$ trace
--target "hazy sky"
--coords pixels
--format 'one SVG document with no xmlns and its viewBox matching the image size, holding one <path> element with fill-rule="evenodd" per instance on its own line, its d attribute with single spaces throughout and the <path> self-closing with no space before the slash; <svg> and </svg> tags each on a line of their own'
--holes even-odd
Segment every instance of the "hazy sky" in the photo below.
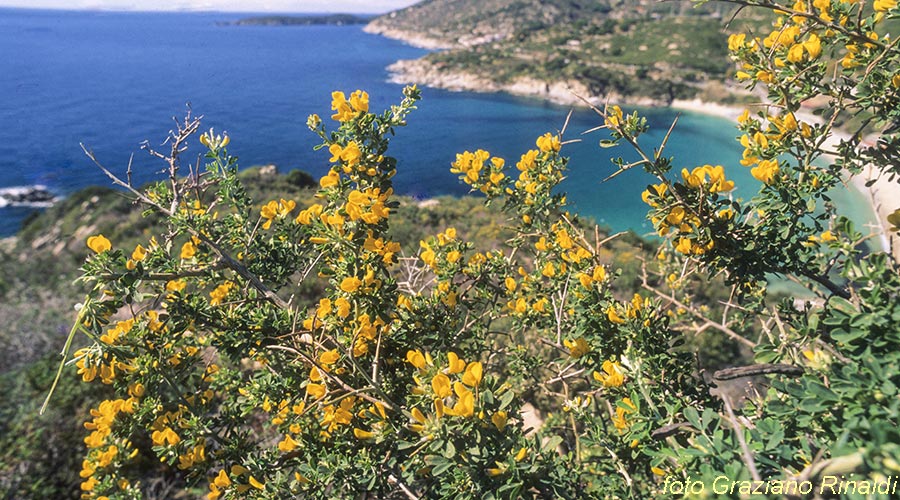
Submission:
<svg viewBox="0 0 900 500">
<path fill-rule="evenodd" d="M 57 9 L 148 10 L 188 10 L 192 11 L 203 10 L 253 12 L 338 12 L 361 13 L 381 13 L 410 5 L 419 0 L 0 0 L 0 7 L 52 8 Z"/>
</svg>

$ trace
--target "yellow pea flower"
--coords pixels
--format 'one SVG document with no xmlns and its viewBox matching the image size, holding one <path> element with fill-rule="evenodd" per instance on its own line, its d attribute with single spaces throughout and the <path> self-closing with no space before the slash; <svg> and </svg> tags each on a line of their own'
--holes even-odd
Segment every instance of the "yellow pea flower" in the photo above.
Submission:
<svg viewBox="0 0 900 500">
<path fill-rule="evenodd" d="M 111 249 L 112 247 L 111 242 L 105 237 L 101 234 L 97 234 L 99 235 L 92 236 L 87 239 L 87 246 L 93 251 L 98 254 L 102 253 Z"/>
<path fill-rule="evenodd" d="M 751 169 L 751 175 L 758 180 L 767 184 L 771 184 L 780 169 L 777 160 L 763 160 L 755 167 Z"/>
<path fill-rule="evenodd" d="M 345 292 L 349 293 L 353 293 L 357 291 L 362 285 L 362 281 L 358 278 L 354 276 L 351 276 L 343 279 L 340 285 L 340 289 Z"/>
<path fill-rule="evenodd" d="M 261 482 L 251 475 L 248 480 L 249 484 L 253 487 L 262 491 L 265 487 L 263 482 Z"/>
<path fill-rule="evenodd" d="M 326 388 L 323 384 L 309 383 L 306 387 L 306 391 L 308 395 L 314 399 L 318 400 L 325 396 L 326 392 Z"/>
<path fill-rule="evenodd" d="M 357 428 L 353 428 L 353 433 L 356 438 L 360 440 L 367 440 L 372 439 L 375 435 L 374 433 Z"/>
<path fill-rule="evenodd" d="M 183 244 L 180 253 L 180 258 L 185 260 L 193 258 L 195 256 L 197 249 L 192 241 L 188 241 Z"/>
<path fill-rule="evenodd" d="M 481 363 L 477 361 L 468 364 L 461 379 L 463 383 L 471 387 L 477 387 L 481 382 L 483 374 L 483 368 Z"/>
<path fill-rule="evenodd" d="M 536 140 L 536 145 L 542 152 L 559 151 L 561 146 L 559 136 L 552 135 L 548 132 L 543 135 Z"/>
<path fill-rule="evenodd" d="M 611 322 L 619 324 L 623 324 L 627 321 L 618 315 L 616 310 L 614 306 L 610 305 L 606 311 L 607 317 Z"/>
<path fill-rule="evenodd" d="M 566 339 L 563 341 L 564 345 L 568 348 L 571 356 L 575 358 L 579 358 L 588 352 L 590 348 L 586 341 L 583 337 L 580 337 L 574 340 Z"/>
<path fill-rule="evenodd" d="M 890 10 L 896 8 L 898 4 L 897 0 L 875 0 L 873 5 L 873 9 L 877 12 L 885 12 Z"/>
<path fill-rule="evenodd" d="M 449 377 L 439 372 L 432 380 L 431 384 L 434 391 L 436 395 L 440 398 L 444 398 L 449 397 L 452 393 L 451 385 Z"/>
<path fill-rule="evenodd" d="M 423 354 L 418 350 L 408 350 L 406 357 L 407 362 L 408 362 L 418 369 L 422 370 L 425 369 L 426 364 L 426 360 Z"/>
<path fill-rule="evenodd" d="M 606 373 L 593 372 L 593 378 L 602 384 L 606 387 L 620 387 L 624 382 L 624 375 L 618 362 L 611 362 L 607 360 L 602 363 L 602 370 Z"/>
<path fill-rule="evenodd" d="M 460 373 L 465 369 L 466 365 L 465 361 L 459 358 L 457 354 L 453 352 L 448 352 L 448 360 L 449 364 L 448 373 L 451 374 Z"/>
<path fill-rule="evenodd" d="M 503 431 L 508 421 L 507 412 L 503 411 L 499 411 L 492 414 L 491 420 L 494 425 L 499 431 Z"/>
<path fill-rule="evenodd" d="M 289 435 L 285 435 L 284 439 L 278 443 L 277 447 L 281 451 L 286 453 L 294 450 L 300 444 Z"/>
</svg>

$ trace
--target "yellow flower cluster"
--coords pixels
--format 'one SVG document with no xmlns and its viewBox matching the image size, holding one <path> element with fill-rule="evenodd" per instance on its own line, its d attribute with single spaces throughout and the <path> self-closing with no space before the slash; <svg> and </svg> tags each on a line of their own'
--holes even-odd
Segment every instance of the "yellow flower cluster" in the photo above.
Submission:
<svg viewBox="0 0 900 500">
<path fill-rule="evenodd" d="M 641 196 L 643 201 L 649 205 L 655 208 L 659 206 L 658 200 L 662 198 L 668 190 L 668 186 L 664 183 L 651 185 L 647 190 L 643 191 Z"/>
<path fill-rule="evenodd" d="M 452 351 L 447 354 L 447 367 L 436 367 L 431 356 L 418 350 L 409 350 L 406 357 L 407 362 L 414 366 L 418 372 L 413 378 L 416 384 L 413 390 L 414 394 L 428 395 L 433 401 L 434 419 L 426 418 L 422 411 L 415 407 L 411 412 L 414 422 L 409 425 L 410 429 L 418 433 L 424 433 L 440 419 L 446 415 L 469 419 L 475 416 L 476 402 L 476 395 L 483 376 L 483 365 L 477 361 L 467 363 Z M 495 415 L 491 417 L 492 422 L 501 431 L 507 423 L 506 413 L 499 416 Z"/>
<path fill-rule="evenodd" d="M 571 357 L 575 358 L 579 358 L 583 356 L 590 351 L 590 347 L 587 342 L 583 337 L 579 337 L 575 339 L 565 339 L 563 342 L 564 346 L 568 348 Z"/>
<path fill-rule="evenodd" d="M 133 414 L 137 403 L 136 398 L 132 397 L 128 399 L 105 400 L 95 409 L 90 410 L 92 419 L 84 424 L 85 428 L 92 432 L 83 440 L 89 451 L 82 463 L 82 469 L 78 475 L 83 479 L 80 488 L 84 493 L 81 498 L 95 498 L 94 491 L 99 482 L 97 478 L 98 472 L 106 468 L 110 468 L 119 457 L 132 458 L 138 453 L 127 439 L 116 438 L 112 435 L 113 427 L 119 414 Z M 123 490 L 130 485 L 123 479 L 120 485 Z"/>
<path fill-rule="evenodd" d="M 261 212 L 261 217 L 266 220 L 263 226 L 263 230 L 268 230 L 271 226 L 274 220 L 283 219 L 287 217 L 292 212 L 296 206 L 296 201 L 280 199 L 279 201 L 272 200 L 262 207 Z"/>
<path fill-rule="evenodd" d="M 345 147 L 337 143 L 329 145 L 329 151 L 332 155 L 330 162 L 334 163 L 339 161 L 345 163 L 344 172 L 349 174 L 355 166 L 359 164 L 362 157 L 362 153 L 358 145 L 355 141 L 351 141 Z"/>
<path fill-rule="evenodd" d="M 226 281 L 226 282 L 218 286 L 213 290 L 209 293 L 210 299 L 209 303 L 213 306 L 219 305 L 226 299 L 228 295 L 234 287 L 234 283 L 230 281 Z"/>
<path fill-rule="evenodd" d="M 693 189 L 703 189 L 710 193 L 728 192 L 733 190 L 735 186 L 733 181 L 727 180 L 724 173 L 724 167 L 720 165 L 715 166 L 709 165 L 704 165 L 695 168 L 689 172 L 687 169 L 682 169 L 682 177 L 686 185 Z"/>
<path fill-rule="evenodd" d="M 230 138 L 227 134 L 223 135 L 216 134 L 212 128 L 207 132 L 200 135 L 199 142 L 206 147 L 214 151 L 227 146 L 230 142 Z"/>
<path fill-rule="evenodd" d="M 349 102 L 344 92 L 338 91 L 332 92 L 332 100 L 331 109 L 336 112 L 332 117 L 332 119 L 342 122 L 350 121 L 356 117 L 361 113 L 367 113 L 369 109 L 369 97 L 368 93 L 360 90 L 356 90 L 351 95 Z"/>
<path fill-rule="evenodd" d="M 537 150 L 530 150 L 523 154 L 516 166 L 520 173 L 514 184 L 516 190 L 524 193 L 523 203 L 527 206 L 534 205 L 538 194 L 549 194 L 553 186 L 562 180 L 562 174 L 558 168 L 554 168 L 553 162 L 547 160 L 557 157 L 561 146 L 559 137 L 546 132 L 536 140 Z M 507 188 L 507 194 L 512 194 L 512 190 Z M 529 219 L 524 221 L 529 224 Z"/>
<path fill-rule="evenodd" d="M 82 378 L 83 382 L 91 382 L 99 376 L 102 383 L 107 385 L 111 385 L 117 376 L 117 371 L 122 371 L 129 372 L 134 371 L 135 368 L 128 364 L 117 360 L 111 353 L 107 352 L 100 353 L 90 348 L 78 349 L 74 354 L 76 361 L 77 372 Z"/>
<path fill-rule="evenodd" d="M 134 318 L 117 322 L 115 327 L 106 332 L 100 337 L 100 341 L 108 345 L 115 345 L 118 341 L 120 336 L 129 332 L 130 332 L 134 324 Z"/>
<path fill-rule="evenodd" d="M 624 382 L 624 373 L 620 364 L 617 362 L 606 360 L 601 365 L 602 373 L 594 370 L 593 374 L 593 378 L 607 388 L 618 387 L 622 386 Z"/>
<path fill-rule="evenodd" d="M 368 188 L 362 191 L 353 190 L 349 193 L 347 201 L 344 208 L 348 218 L 352 221 L 361 220 L 368 224 L 376 224 L 389 216 L 390 209 L 384 205 L 393 194 L 391 187 L 384 192 L 377 188 Z"/>
<path fill-rule="evenodd" d="M 433 270 L 438 270 L 438 253 L 444 254 L 442 250 L 457 240 L 457 232 L 455 228 L 449 227 L 443 232 L 436 235 L 434 239 L 420 241 L 420 249 L 421 247 L 420 259 Z M 446 253 L 445 259 L 453 265 L 462 257 L 458 251 L 452 250 Z"/>
<path fill-rule="evenodd" d="M 466 151 L 456 155 L 456 159 L 451 165 L 450 173 L 461 174 L 460 179 L 473 188 L 478 190 L 485 194 L 496 194 L 502 191 L 503 182 L 506 177 L 503 171 L 505 160 L 498 157 L 491 157 L 489 152 L 480 149 L 473 152 Z"/>
<path fill-rule="evenodd" d="M 627 430 L 630 425 L 626 416 L 631 413 L 634 413 L 637 409 L 631 399 L 626 396 L 616 407 L 615 415 L 612 419 L 612 422 L 617 430 L 622 431 Z"/>
<path fill-rule="evenodd" d="M 239 464 L 231 465 L 230 476 L 224 469 L 219 471 L 215 478 L 210 482 L 210 491 L 207 495 L 207 500 L 218 500 L 223 493 L 233 486 L 237 493 L 243 495 L 252 488 L 261 491 L 265 490 L 265 483 L 255 478 L 247 468 Z M 236 481 L 242 481 L 239 483 L 233 483 L 230 477 L 234 477 Z"/>
<path fill-rule="evenodd" d="M 630 319 L 637 319 L 643 309 L 652 312 L 650 298 L 642 298 L 639 294 L 635 293 L 631 301 L 623 304 L 623 307 L 619 307 L 615 304 L 609 304 L 605 312 L 608 320 L 616 324 L 624 324 Z M 649 318 L 645 320 L 645 325 L 649 324 Z M 619 314 L 624 310 L 624 314 Z"/>
</svg>

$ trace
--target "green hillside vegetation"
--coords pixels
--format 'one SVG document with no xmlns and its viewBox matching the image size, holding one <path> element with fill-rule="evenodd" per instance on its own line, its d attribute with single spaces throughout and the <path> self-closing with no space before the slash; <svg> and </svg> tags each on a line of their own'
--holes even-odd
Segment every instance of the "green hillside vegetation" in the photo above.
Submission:
<svg viewBox="0 0 900 500">
<path fill-rule="evenodd" d="M 414 34 L 415 39 L 431 39 L 450 49 L 428 55 L 423 59 L 441 74 L 467 73 L 505 85 L 524 77 L 550 83 L 559 81 L 576 82 L 586 86 L 592 95 L 615 95 L 632 101 L 649 100 L 663 103 L 697 97 L 719 101 L 732 101 L 742 97 L 721 90 L 733 65 L 728 58 L 724 25 L 734 12 L 734 7 L 717 3 L 693 7 L 689 2 L 637 2 L 603 1 L 597 2 L 504 0 L 481 2 L 462 0 L 436 0 L 422 3 L 376 19 L 369 25 L 372 30 L 401 38 Z M 743 15 L 730 26 L 730 31 L 753 29 L 765 22 L 766 17 Z"/>
</svg>

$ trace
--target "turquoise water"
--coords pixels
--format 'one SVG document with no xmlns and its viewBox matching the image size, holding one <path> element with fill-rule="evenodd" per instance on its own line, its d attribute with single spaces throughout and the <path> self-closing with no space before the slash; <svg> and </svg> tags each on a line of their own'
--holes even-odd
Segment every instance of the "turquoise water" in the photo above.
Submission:
<svg viewBox="0 0 900 500">
<path fill-rule="evenodd" d="M 0 187 L 41 184 L 62 195 L 88 185 L 110 183 L 84 156 L 78 143 L 83 142 L 109 167 L 122 173 L 134 152 L 136 183 L 159 178 L 160 166 L 138 149 L 145 139 L 158 146 L 172 126 L 172 117 L 182 116 L 188 102 L 196 115 L 204 115 L 204 126 L 228 131 L 233 140 L 229 148 L 243 166 L 274 163 L 282 169 L 301 168 L 319 176 L 327 170 L 328 154 L 311 150 L 317 139 L 304 126 L 310 112 L 329 117 L 330 91 L 364 89 L 370 93 L 372 110 L 383 108 L 401 99 L 401 86 L 387 82 L 386 66 L 396 60 L 420 57 L 424 51 L 378 36 L 365 34 L 359 26 L 239 27 L 219 25 L 243 16 L 236 14 L 70 12 L 0 9 L 0 106 Z M 483 148 L 514 163 L 541 133 L 561 129 L 570 108 L 501 94 L 456 93 L 426 87 L 419 107 L 393 141 L 391 153 L 399 159 L 396 191 L 422 198 L 445 194 L 462 195 L 468 191 L 448 169 L 457 152 Z M 632 157 L 627 149 L 599 149 L 599 132 L 563 150 L 571 156 L 570 171 L 563 187 L 577 211 L 617 230 L 650 231 L 640 193 L 652 179 L 636 168 L 604 184 L 601 180 L 614 171 L 610 155 Z M 750 197 L 758 184 L 738 162 L 741 153 L 732 124 L 723 119 L 690 113 L 683 115 L 666 152 L 676 158 L 677 169 L 704 163 L 724 164 L 739 186 L 737 196 Z M 642 142 L 650 151 L 658 142 L 676 114 L 670 110 L 645 110 L 654 130 Z M 598 124 L 598 116 L 585 109 L 574 112 L 565 139 L 573 139 Z M 0 208 L 0 235 L 12 234 L 31 208 Z M 860 208 L 858 200 L 845 203 Z"/>
</svg>

